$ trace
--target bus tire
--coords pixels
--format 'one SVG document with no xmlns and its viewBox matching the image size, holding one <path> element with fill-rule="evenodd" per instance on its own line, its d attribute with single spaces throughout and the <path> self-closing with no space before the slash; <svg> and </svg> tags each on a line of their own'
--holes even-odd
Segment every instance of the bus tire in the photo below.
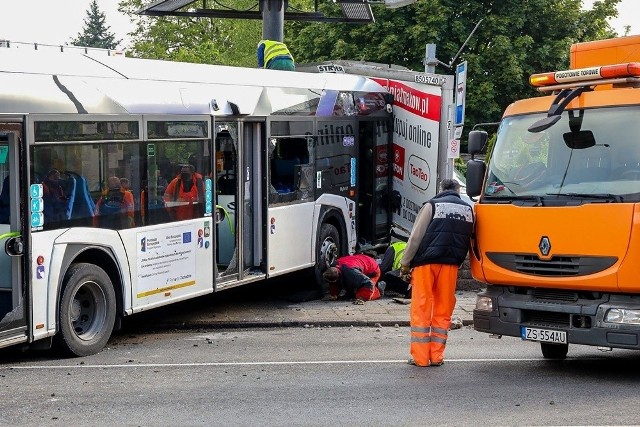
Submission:
<svg viewBox="0 0 640 427">
<path fill-rule="evenodd" d="M 330 266 L 340 255 L 341 245 L 340 234 L 333 224 L 323 223 L 318 236 L 315 272 L 316 283 L 320 289 L 324 291 L 324 281 L 322 275 L 326 268 Z"/>
<path fill-rule="evenodd" d="M 553 359 L 562 360 L 566 358 L 568 351 L 568 344 L 559 344 L 547 343 L 541 342 L 541 350 L 544 358 L 549 359 Z"/>
<path fill-rule="evenodd" d="M 116 298 L 113 285 L 107 273 L 101 268 L 95 265 L 87 263 L 72 264 L 65 275 L 58 313 L 58 332 L 56 336 L 57 343 L 63 352 L 72 356 L 86 356 L 98 353 L 103 349 L 111 335 L 115 323 L 116 311 Z"/>
</svg>

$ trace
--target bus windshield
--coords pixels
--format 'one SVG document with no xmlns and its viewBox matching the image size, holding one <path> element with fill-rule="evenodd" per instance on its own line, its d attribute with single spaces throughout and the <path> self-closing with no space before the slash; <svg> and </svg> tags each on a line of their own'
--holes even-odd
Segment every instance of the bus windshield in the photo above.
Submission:
<svg viewBox="0 0 640 427">
<path fill-rule="evenodd" d="M 535 134 L 527 129 L 547 114 L 536 114 L 508 117 L 501 123 L 489 166 L 483 197 L 484 202 L 505 202 L 519 200 L 538 202 L 554 199 L 579 199 L 585 202 L 640 202 L 640 142 L 636 137 L 640 132 L 640 122 L 634 119 L 638 112 L 638 107 L 620 107 L 564 111 L 556 124 Z"/>
</svg>

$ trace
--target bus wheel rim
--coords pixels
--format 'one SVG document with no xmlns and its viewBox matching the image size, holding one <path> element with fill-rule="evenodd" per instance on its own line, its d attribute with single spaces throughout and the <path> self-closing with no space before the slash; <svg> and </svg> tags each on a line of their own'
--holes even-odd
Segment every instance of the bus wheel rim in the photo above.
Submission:
<svg viewBox="0 0 640 427">
<path fill-rule="evenodd" d="M 102 331 L 106 320 L 107 304 L 106 296 L 99 285 L 93 281 L 87 281 L 80 286 L 74 295 L 69 314 L 69 320 L 77 337 L 82 340 L 88 341 L 92 339 Z"/>
</svg>

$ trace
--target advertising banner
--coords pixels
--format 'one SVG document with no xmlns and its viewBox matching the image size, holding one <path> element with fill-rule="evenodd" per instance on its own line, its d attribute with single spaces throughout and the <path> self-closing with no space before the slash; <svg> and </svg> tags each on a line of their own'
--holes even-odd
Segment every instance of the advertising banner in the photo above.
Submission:
<svg viewBox="0 0 640 427">
<path fill-rule="evenodd" d="M 436 195 L 438 152 L 441 116 L 442 90 L 440 86 L 378 78 L 373 78 L 380 84 L 386 87 L 394 97 L 393 113 L 394 117 L 394 126 L 392 159 L 393 175 L 392 208 L 393 212 L 392 221 L 394 226 L 400 228 L 400 232 L 404 234 L 411 230 L 417 214 L 423 203 Z"/>
</svg>

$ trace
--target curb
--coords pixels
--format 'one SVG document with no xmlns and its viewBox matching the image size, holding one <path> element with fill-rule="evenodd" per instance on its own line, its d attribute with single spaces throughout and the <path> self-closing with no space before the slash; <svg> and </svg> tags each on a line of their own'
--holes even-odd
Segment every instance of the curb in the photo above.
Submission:
<svg viewBox="0 0 640 427">
<path fill-rule="evenodd" d="M 253 328 L 257 329 L 301 327 L 307 328 L 320 327 L 409 327 L 411 323 L 407 320 L 399 321 L 391 321 L 357 320 L 353 321 L 335 320 L 304 321 L 290 320 L 284 320 L 282 321 L 259 322 L 257 321 L 219 321 L 215 322 L 199 321 L 168 323 L 162 323 L 153 325 L 152 329 L 156 331 L 179 330 L 220 329 L 238 329 Z M 474 322 L 470 319 L 466 319 L 461 321 L 463 326 L 472 326 Z"/>
</svg>

